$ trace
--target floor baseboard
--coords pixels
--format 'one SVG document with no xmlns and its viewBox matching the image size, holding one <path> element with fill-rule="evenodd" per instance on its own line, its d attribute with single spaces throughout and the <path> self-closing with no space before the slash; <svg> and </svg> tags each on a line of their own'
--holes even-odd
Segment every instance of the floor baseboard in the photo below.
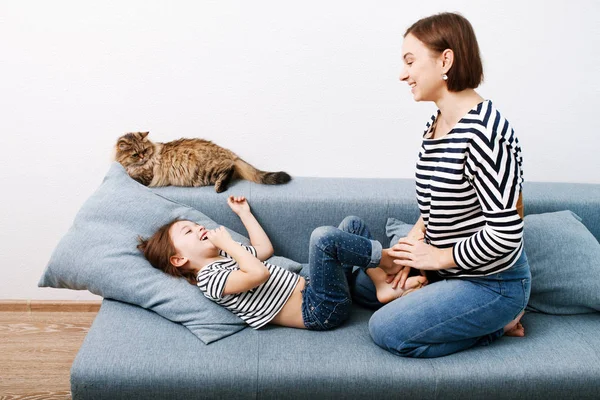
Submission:
<svg viewBox="0 0 600 400">
<path fill-rule="evenodd" d="M 101 301 L 97 300 L 82 301 L 76 300 L 0 300 L 0 312 L 96 312 L 100 309 Z"/>
</svg>

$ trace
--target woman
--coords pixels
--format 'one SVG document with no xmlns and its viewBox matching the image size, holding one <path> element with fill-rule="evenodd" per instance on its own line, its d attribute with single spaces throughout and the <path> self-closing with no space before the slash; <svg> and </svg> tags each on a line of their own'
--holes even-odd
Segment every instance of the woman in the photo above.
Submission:
<svg viewBox="0 0 600 400">
<path fill-rule="evenodd" d="M 432 101 L 439 107 L 426 128 L 416 170 L 417 199 L 421 216 L 408 235 L 391 248 L 390 255 L 395 259 L 392 267 L 381 266 L 389 275 L 395 275 L 392 285 L 402 287 L 411 267 L 426 272 L 431 284 L 409 296 L 399 298 L 377 310 L 370 320 L 369 327 L 372 338 L 381 347 L 397 355 L 413 357 L 434 357 L 446 355 L 478 345 L 486 345 L 503 335 L 524 336 L 524 329 L 519 322 L 529 298 L 531 276 L 522 241 L 523 221 L 518 211 L 522 180 L 521 151 L 513 129 L 489 100 L 485 100 L 475 91 L 484 77 L 477 41 L 471 25 L 464 17 L 451 13 L 442 13 L 418 21 L 406 31 L 402 48 L 404 68 L 399 79 L 409 85 L 415 101 Z"/>
</svg>

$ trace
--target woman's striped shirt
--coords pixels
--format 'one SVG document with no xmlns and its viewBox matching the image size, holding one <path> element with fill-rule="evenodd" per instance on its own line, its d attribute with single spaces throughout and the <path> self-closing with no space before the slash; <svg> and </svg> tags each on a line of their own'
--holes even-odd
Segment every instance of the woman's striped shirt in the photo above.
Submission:
<svg viewBox="0 0 600 400">
<path fill-rule="evenodd" d="M 238 316 L 254 329 L 258 329 L 272 320 L 283 307 L 291 295 L 299 280 L 299 276 L 280 267 L 264 262 L 270 273 L 268 280 L 255 288 L 245 292 L 228 295 L 223 295 L 226 282 L 230 273 L 240 269 L 236 261 L 224 251 L 220 250 L 219 253 L 223 258 L 202 268 L 197 275 L 197 284 L 205 296 L 226 308 Z M 257 253 L 254 246 L 240 245 L 256 257 Z"/>
<path fill-rule="evenodd" d="M 521 149 L 511 126 L 494 107 L 491 101 L 487 100 L 480 103 L 468 112 L 446 136 L 430 140 L 433 125 L 440 112 L 434 114 L 427 126 L 417 164 L 416 179 L 417 200 L 426 229 L 425 242 L 439 248 L 453 247 L 453 258 L 458 267 L 437 272 L 444 277 L 463 277 L 488 275 L 508 269 L 515 263 L 522 251 L 523 222 L 517 211 L 517 203 L 523 181 Z"/>
</svg>

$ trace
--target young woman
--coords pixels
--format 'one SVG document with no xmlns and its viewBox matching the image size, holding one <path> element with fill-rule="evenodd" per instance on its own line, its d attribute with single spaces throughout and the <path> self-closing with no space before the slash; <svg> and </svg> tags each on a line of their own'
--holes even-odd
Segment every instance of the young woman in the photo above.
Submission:
<svg viewBox="0 0 600 400">
<path fill-rule="evenodd" d="M 173 276 L 184 277 L 192 284 L 197 284 L 205 296 L 233 312 L 256 330 L 269 323 L 291 327 L 318 330 L 326 330 L 339 326 L 348 318 L 352 301 L 347 278 L 353 265 L 363 268 L 374 283 L 378 301 L 385 303 L 418 289 L 427 282 L 424 276 L 412 277 L 407 280 L 405 289 L 392 287 L 386 280 L 387 275 L 378 265 L 385 265 L 392 269 L 392 259 L 386 255 L 382 257 L 381 243 L 370 239 L 370 232 L 358 217 L 346 217 L 339 228 L 329 227 L 318 228 L 311 234 L 309 257 L 309 280 L 264 261 L 273 254 L 273 248 L 267 235 L 253 215 L 245 198 L 229 196 L 228 205 L 240 218 L 248 233 L 251 245 L 245 246 L 233 241 L 223 226 L 211 231 L 191 221 L 176 220 L 162 227 L 150 239 L 141 239 L 138 247 L 153 266 Z"/>
<path fill-rule="evenodd" d="M 380 266 L 390 275 L 396 274 L 392 284 L 401 288 L 411 268 L 427 271 L 431 284 L 410 296 L 400 298 L 379 309 L 371 318 L 369 326 L 373 340 L 381 347 L 398 355 L 414 357 L 434 357 L 446 355 L 478 345 L 488 344 L 503 335 L 524 336 L 524 329 L 519 322 L 529 298 L 531 277 L 522 239 L 523 221 L 518 209 L 522 180 L 521 150 L 513 129 L 491 102 L 482 98 L 475 90 L 484 78 L 477 40 L 471 25 L 463 16 L 451 13 L 443 13 L 419 20 L 406 31 L 402 48 L 404 67 L 399 79 L 408 84 L 415 101 L 433 101 L 438 109 L 426 126 L 416 171 L 417 200 L 421 216 L 408 235 L 391 248 L 390 254 L 396 261 Z"/>
</svg>

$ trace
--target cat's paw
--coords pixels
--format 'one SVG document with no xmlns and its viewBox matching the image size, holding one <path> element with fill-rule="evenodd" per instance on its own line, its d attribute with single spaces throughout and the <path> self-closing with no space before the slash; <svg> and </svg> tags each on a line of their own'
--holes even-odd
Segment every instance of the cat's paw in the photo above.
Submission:
<svg viewBox="0 0 600 400">
<path fill-rule="evenodd" d="M 225 184 L 215 184 L 215 190 L 217 193 L 221 193 L 227 190 L 227 185 Z"/>
</svg>

